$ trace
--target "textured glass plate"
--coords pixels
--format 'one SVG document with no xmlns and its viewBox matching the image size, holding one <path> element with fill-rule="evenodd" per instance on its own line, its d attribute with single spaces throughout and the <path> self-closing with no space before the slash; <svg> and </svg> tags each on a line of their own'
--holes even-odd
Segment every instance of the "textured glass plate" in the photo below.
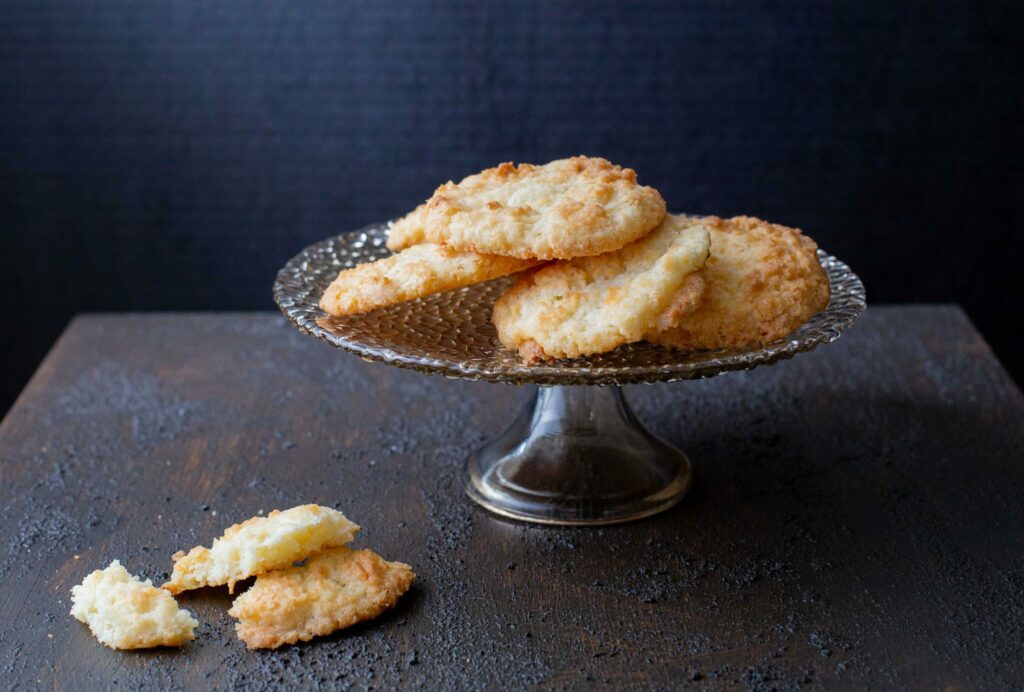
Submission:
<svg viewBox="0 0 1024 692">
<path fill-rule="evenodd" d="M 784 359 L 832 341 L 861 314 L 866 305 L 864 285 L 845 263 L 819 250 L 819 258 L 832 284 L 829 306 L 787 337 L 754 349 L 681 352 L 641 342 L 600 355 L 528 366 L 500 345 L 491 321 L 492 305 L 513 279 L 508 277 L 347 318 L 331 317 L 318 308 L 319 297 L 341 269 L 389 256 L 385 243 L 387 223 L 381 223 L 311 245 L 288 262 L 279 272 L 274 287 L 274 297 L 282 312 L 299 330 L 370 360 L 456 378 L 477 379 L 516 384 L 570 385 L 591 384 L 607 385 L 705 378 L 730 370 L 747 369 Z"/>
</svg>

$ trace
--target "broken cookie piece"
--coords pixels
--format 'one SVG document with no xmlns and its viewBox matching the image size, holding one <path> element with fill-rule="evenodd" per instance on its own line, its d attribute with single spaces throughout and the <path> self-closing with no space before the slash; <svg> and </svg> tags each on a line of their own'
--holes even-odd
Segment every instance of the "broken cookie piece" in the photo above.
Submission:
<svg viewBox="0 0 1024 692">
<path fill-rule="evenodd" d="M 396 603 L 400 596 L 408 590 L 415 578 L 410 566 L 399 562 L 388 562 L 369 549 L 356 550 L 346 547 L 335 547 L 311 557 L 306 564 L 260 575 L 253 586 L 235 600 L 229 614 L 239 620 L 236 626 L 237 635 L 250 649 L 273 648 L 327 634 L 376 617 Z"/>
<path fill-rule="evenodd" d="M 348 544 L 360 528 L 337 510 L 311 504 L 282 511 L 272 511 L 267 517 L 255 517 L 227 529 L 221 538 L 215 539 L 210 549 L 198 545 L 186 554 L 180 551 L 173 556 L 175 563 L 171 579 L 162 587 L 175 594 L 200 587 L 227 584 L 232 594 L 236 582 L 271 570 L 289 567 L 295 562 L 326 548 Z"/>
<path fill-rule="evenodd" d="M 88 625 L 94 636 L 103 644 L 114 649 L 136 649 L 163 646 L 180 646 L 195 638 L 194 629 L 198 623 L 189 611 L 179 608 L 173 597 L 165 590 L 153 586 L 150 580 L 142 582 L 131 574 L 115 559 L 106 569 L 93 571 L 81 584 L 72 588 L 72 616 Z"/>
</svg>

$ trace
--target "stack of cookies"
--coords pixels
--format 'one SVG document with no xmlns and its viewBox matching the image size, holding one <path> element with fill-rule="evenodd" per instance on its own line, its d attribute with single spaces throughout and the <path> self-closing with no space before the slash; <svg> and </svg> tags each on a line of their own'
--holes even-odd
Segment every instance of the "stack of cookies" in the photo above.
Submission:
<svg viewBox="0 0 1024 692">
<path fill-rule="evenodd" d="M 638 184 L 635 172 L 602 159 L 579 156 L 538 166 L 505 164 L 439 187 L 431 198 L 391 226 L 387 244 L 393 256 L 342 271 L 325 292 L 319 306 L 333 316 L 353 315 L 512 274 L 520 275 L 494 305 L 493 318 L 502 345 L 518 352 L 526 363 L 602 353 L 641 340 L 684 350 L 751 347 L 784 337 L 828 304 L 829 283 L 816 255 L 816 244 L 798 230 L 747 217 L 726 218 L 667 215 L 665 201 L 656 189 Z"/>
</svg>

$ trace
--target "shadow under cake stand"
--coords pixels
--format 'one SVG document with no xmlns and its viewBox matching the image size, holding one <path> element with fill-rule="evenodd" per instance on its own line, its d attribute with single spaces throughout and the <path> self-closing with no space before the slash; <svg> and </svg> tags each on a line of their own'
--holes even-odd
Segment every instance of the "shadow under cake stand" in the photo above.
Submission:
<svg viewBox="0 0 1024 692">
<path fill-rule="evenodd" d="M 493 302 L 513 280 L 509 277 L 346 318 L 331 317 L 317 307 L 321 295 L 340 270 L 386 257 L 386 222 L 313 244 L 289 261 L 277 274 L 273 296 L 284 314 L 297 329 L 368 360 L 450 377 L 522 385 L 540 385 L 534 397 L 504 433 L 486 443 L 468 459 L 466 494 L 493 513 L 523 521 L 567 525 L 602 525 L 633 520 L 668 509 L 683 497 L 691 485 L 691 466 L 684 453 L 647 431 L 626 401 L 619 385 L 697 379 L 773 363 L 835 340 L 866 308 L 864 285 L 845 263 L 819 250 L 818 255 L 832 288 L 829 305 L 789 336 L 758 348 L 685 353 L 640 342 L 598 356 L 525 366 L 517 355 L 502 348 L 490 319 Z"/>
</svg>

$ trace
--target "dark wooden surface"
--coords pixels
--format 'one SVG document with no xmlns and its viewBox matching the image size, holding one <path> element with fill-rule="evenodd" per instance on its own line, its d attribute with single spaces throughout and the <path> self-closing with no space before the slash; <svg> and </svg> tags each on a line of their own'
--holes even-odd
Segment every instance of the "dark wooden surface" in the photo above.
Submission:
<svg viewBox="0 0 1024 692">
<path fill-rule="evenodd" d="M 525 389 L 428 377 L 358 360 L 298 334 L 271 314 L 82 316 L 69 327 L 0 428 L 0 680 L 15 688 L 261 688 L 265 687 L 578 688 L 590 687 L 829 688 L 1005 689 L 1024 685 L 1024 400 L 962 312 L 955 307 L 872 308 L 839 342 L 776 366 L 699 382 L 631 388 L 626 392 L 649 427 L 688 451 L 696 468 L 696 487 L 678 508 L 648 521 L 597 530 L 535 528 L 494 519 L 462 495 L 462 465 L 470 450 L 505 424 L 529 392 Z M 180 599 L 201 621 L 197 640 L 180 651 L 116 652 L 103 648 L 68 614 L 70 586 L 116 557 L 134 572 L 162 580 L 175 550 L 210 541 L 223 527 L 258 512 L 308 502 L 336 505 L 364 527 L 356 543 L 413 565 L 420 579 L 396 610 L 378 620 L 318 641 L 272 652 L 248 652 L 234 637 L 226 591 L 211 588 Z"/>
</svg>

